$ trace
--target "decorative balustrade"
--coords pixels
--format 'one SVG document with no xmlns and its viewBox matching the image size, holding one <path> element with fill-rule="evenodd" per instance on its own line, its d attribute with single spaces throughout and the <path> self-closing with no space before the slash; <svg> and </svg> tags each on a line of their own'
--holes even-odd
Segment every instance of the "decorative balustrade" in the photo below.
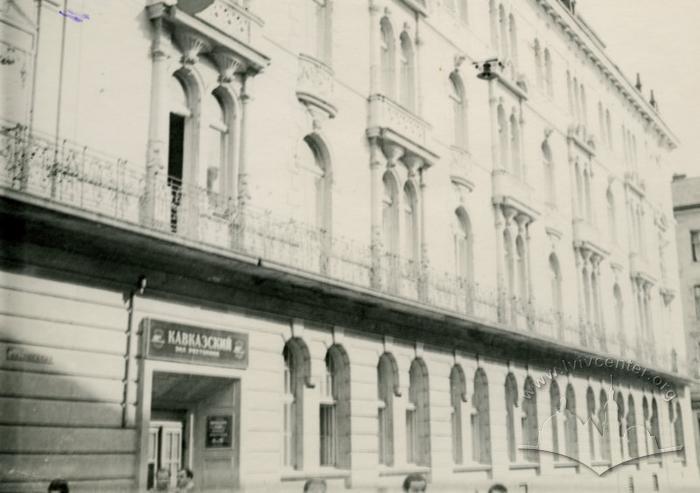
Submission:
<svg viewBox="0 0 700 493">
<path fill-rule="evenodd" d="M 502 169 L 498 169 L 493 171 L 492 187 L 494 202 L 513 207 L 518 210 L 526 214 L 533 219 L 539 216 L 539 204 L 536 198 L 534 189 L 529 185 L 520 177 Z"/>
<path fill-rule="evenodd" d="M 449 273 L 426 268 L 418 262 L 393 255 L 384 255 L 378 267 L 372 264 L 370 246 L 347 239 L 296 220 L 252 207 L 237 208 L 232 198 L 195 186 L 188 186 L 173 178 L 164 177 L 155 191 L 147 186 L 145 171 L 138 171 L 126 161 L 97 153 L 83 146 L 64 140 L 59 142 L 36 135 L 29 136 L 22 126 L 5 127 L 0 133 L 0 194 L 23 194 L 27 199 L 43 201 L 68 213 L 93 214 L 96 221 L 107 219 L 129 224 L 191 241 L 257 257 L 269 266 L 277 265 L 351 286 L 373 290 L 409 301 L 422 303 L 455 315 L 465 316 L 538 338 L 603 352 L 609 346 L 619 347 L 619 341 L 613 342 L 613 335 L 606 336 L 603 330 L 561 313 L 537 307 L 516 297 L 509 298 L 492 287 Z M 153 192 L 156 196 L 156 219 L 146 220 L 142 210 L 146 204 L 153 204 Z M 642 358 L 641 364 L 654 360 L 654 354 Z M 371 281 L 377 277 L 381 279 L 379 286 Z"/>
<path fill-rule="evenodd" d="M 370 108 L 369 112 L 370 116 L 369 128 L 381 128 L 388 129 L 399 137 L 422 147 L 426 147 L 428 124 L 415 114 L 383 95 L 376 94 L 369 97 Z"/>
<path fill-rule="evenodd" d="M 334 77 L 333 70 L 326 64 L 315 58 L 303 54 L 299 56 L 299 70 L 297 78 L 297 97 L 303 102 L 318 107 L 327 113 L 332 117 L 338 112 L 333 104 L 334 96 Z"/>
</svg>

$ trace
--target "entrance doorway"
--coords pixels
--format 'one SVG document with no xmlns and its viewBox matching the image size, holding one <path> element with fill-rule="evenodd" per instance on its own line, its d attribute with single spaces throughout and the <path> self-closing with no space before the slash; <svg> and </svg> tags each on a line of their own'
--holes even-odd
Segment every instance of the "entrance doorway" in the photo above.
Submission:
<svg viewBox="0 0 700 493">
<path fill-rule="evenodd" d="M 169 372 L 154 371 L 152 383 L 150 423 L 148 432 L 147 477 L 147 488 L 154 487 L 156 472 L 160 469 L 170 470 L 171 485 L 175 486 L 178 471 L 186 467 L 193 471 L 195 484 L 200 491 L 230 491 L 238 485 L 238 475 L 240 431 L 240 383 L 237 379 Z"/>
</svg>

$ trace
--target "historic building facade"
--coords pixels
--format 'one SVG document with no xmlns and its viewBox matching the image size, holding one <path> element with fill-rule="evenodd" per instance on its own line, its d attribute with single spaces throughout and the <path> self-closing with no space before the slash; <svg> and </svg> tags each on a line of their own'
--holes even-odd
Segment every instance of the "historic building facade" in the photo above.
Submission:
<svg viewBox="0 0 700 493">
<path fill-rule="evenodd" d="M 674 176 L 672 187 L 680 277 L 680 295 L 682 300 L 683 314 L 683 323 L 686 330 L 687 344 L 687 360 L 689 364 L 690 375 L 696 379 L 700 378 L 700 178 L 696 177 Z M 691 402 L 693 410 L 693 424 L 696 447 L 700 445 L 700 388 L 696 382 L 691 388 Z"/>
<path fill-rule="evenodd" d="M 651 101 L 621 73 L 572 3 L 555 0 L 141 0 L 107 1 L 3 0 L 0 4 L 2 75 L 0 170 L 1 237 L 0 392 L 0 491 L 42 491 L 52 477 L 65 476 L 76 491 L 144 491 L 158 468 L 190 466 L 201 491 L 300 491 L 305 478 L 326 477 L 330 490 L 397 491 L 407 472 L 424 472 L 433 491 L 484 491 L 495 481 L 515 491 L 560 491 L 563 483 L 585 491 L 696 491 L 698 482 L 690 405 L 667 155 L 678 143 Z"/>
</svg>

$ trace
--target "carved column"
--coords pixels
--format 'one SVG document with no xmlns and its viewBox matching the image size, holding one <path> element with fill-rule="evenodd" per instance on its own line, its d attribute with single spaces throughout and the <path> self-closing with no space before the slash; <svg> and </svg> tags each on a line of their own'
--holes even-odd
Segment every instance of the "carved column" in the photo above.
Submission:
<svg viewBox="0 0 700 493">
<path fill-rule="evenodd" d="M 384 250 L 382 234 L 383 230 L 382 217 L 383 178 L 384 158 L 379 143 L 378 137 L 372 137 L 369 139 L 370 159 L 371 197 L 371 276 L 370 280 L 371 286 L 375 289 L 381 289 L 381 261 Z"/>
<path fill-rule="evenodd" d="M 251 91 L 252 77 L 246 74 L 243 79 L 240 96 L 241 104 L 241 117 L 239 147 L 240 149 L 238 175 L 238 205 L 241 211 L 247 206 L 251 198 L 249 183 L 248 168 L 250 155 L 248 138 L 250 117 L 249 112 L 249 106 L 252 99 Z"/>
<path fill-rule="evenodd" d="M 151 50 L 152 66 L 149 130 L 149 136 L 147 152 L 145 189 L 142 197 L 141 210 L 141 220 L 143 224 L 152 227 L 161 221 L 168 222 L 169 199 L 166 185 L 167 161 L 168 115 L 166 109 L 167 85 L 168 78 L 167 69 L 167 56 L 163 48 L 163 43 L 165 36 L 162 19 L 158 18 L 153 21 L 153 38 Z M 164 200 L 166 204 L 161 204 L 162 214 L 158 214 L 159 202 Z"/>
<path fill-rule="evenodd" d="M 584 277 L 584 270 L 585 262 L 580 248 L 575 248 L 574 250 L 576 269 L 576 273 L 578 288 L 578 309 L 579 313 L 578 322 L 578 327 L 580 338 L 579 342 L 583 342 L 585 345 L 585 324 L 584 322 L 586 318 L 585 303 L 585 299 L 586 293 Z"/>
<path fill-rule="evenodd" d="M 505 218 L 500 205 L 496 204 L 494 207 L 496 238 L 497 277 L 497 288 L 498 318 L 500 323 L 506 323 L 507 317 L 506 286 L 504 234 L 505 230 Z"/>
</svg>

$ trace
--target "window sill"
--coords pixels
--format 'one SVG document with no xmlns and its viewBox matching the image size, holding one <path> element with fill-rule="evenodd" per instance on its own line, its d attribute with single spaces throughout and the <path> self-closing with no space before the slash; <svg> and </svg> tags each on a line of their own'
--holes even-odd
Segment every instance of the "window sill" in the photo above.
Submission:
<svg viewBox="0 0 700 493">
<path fill-rule="evenodd" d="M 579 468 L 579 464 L 575 462 L 571 462 L 568 461 L 564 462 L 555 462 L 554 464 L 554 468 L 557 469 L 577 469 Z"/>
<path fill-rule="evenodd" d="M 610 468 L 612 464 L 608 461 L 594 461 L 590 464 L 594 467 L 601 467 Z"/>
<path fill-rule="evenodd" d="M 453 468 L 453 472 L 456 473 L 485 472 L 492 472 L 492 465 L 488 464 L 476 464 L 474 465 L 455 465 Z"/>
<path fill-rule="evenodd" d="M 333 479 L 342 479 L 349 478 L 351 474 L 349 470 L 330 468 L 323 468 L 315 470 L 286 470 L 281 473 L 281 481 L 285 482 L 290 481 L 301 481 L 314 478 Z"/>
<path fill-rule="evenodd" d="M 539 470 L 541 466 L 540 465 L 539 463 L 531 463 L 527 462 L 529 463 L 514 463 L 509 465 L 509 469 L 512 470 Z"/>
<path fill-rule="evenodd" d="M 430 467 L 414 465 L 404 465 L 406 466 L 390 467 L 382 466 L 379 470 L 379 477 L 398 476 L 404 476 L 413 473 L 428 474 L 432 471 Z"/>
</svg>

